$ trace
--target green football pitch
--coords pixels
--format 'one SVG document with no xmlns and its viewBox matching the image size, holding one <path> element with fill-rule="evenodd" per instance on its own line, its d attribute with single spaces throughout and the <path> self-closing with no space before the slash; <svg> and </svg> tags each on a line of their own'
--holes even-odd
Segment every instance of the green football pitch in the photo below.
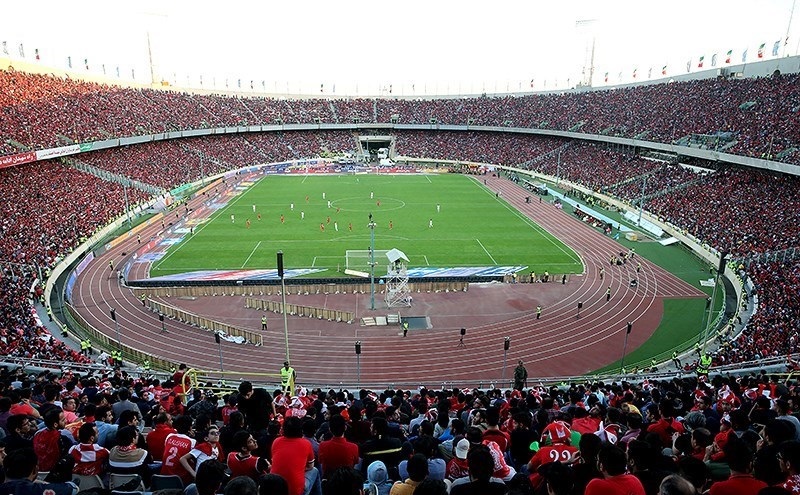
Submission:
<svg viewBox="0 0 800 495">
<path fill-rule="evenodd" d="M 169 275 L 199 270 L 275 269 L 277 251 L 283 251 L 286 269 L 315 268 L 325 270 L 314 277 L 343 277 L 347 250 L 367 251 L 370 247 L 369 214 L 373 215 L 376 253 L 396 248 L 404 252 L 409 260 L 408 267 L 469 267 L 522 266 L 537 272 L 580 273 L 583 269 L 580 259 L 573 251 L 485 187 L 482 182 L 469 176 L 453 175 L 412 175 L 267 176 L 246 187 L 194 228 L 194 233 L 173 246 L 152 268 L 151 276 Z M 382 266 L 386 260 L 375 259 Z"/>
</svg>

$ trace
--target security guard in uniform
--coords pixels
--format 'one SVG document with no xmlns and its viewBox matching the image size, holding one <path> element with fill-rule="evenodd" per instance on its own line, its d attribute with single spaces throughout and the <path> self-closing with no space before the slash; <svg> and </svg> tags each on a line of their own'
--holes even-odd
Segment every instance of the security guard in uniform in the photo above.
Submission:
<svg viewBox="0 0 800 495">
<path fill-rule="evenodd" d="M 673 351 L 672 356 L 672 360 L 677 369 L 681 369 L 682 365 L 680 359 L 679 360 L 677 351 Z"/>
<path fill-rule="evenodd" d="M 267 318 L 265 314 L 261 319 L 262 330 L 265 331 L 267 330 Z"/>
<path fill-rule="evenodd" d="M 712 361 L 711 357 L 705 352 L 701 357 L 696 369 L 698 376 L 707 376 L 709 373 Z"/>
<path fill-rule="evenodd" d="M 288 361 L 284 361 L 284 367 L 280 369 L 281 379 L 281 384 L 282 390 L 286 393 L 291 393 L 292 385 L 296 378 L 296 374 L 294 369 L 290 366 Z"/>
</svg>

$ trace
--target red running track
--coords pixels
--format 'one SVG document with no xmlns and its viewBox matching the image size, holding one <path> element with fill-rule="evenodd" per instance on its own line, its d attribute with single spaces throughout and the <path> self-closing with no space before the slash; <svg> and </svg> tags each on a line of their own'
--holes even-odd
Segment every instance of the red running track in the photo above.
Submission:
<svg viewBox="0 0 800 495">
<path fill-rule="evenodd" d="M 529 193 L 506 179 L 487 178 L 487 194 L 501 193 L 499 200 L 563 241 L 579 255 L 588 272 L 571 276 L 568 284 L 477 284 L 465 293 L 415 293 L 413 308 L 400 311 L 405 316 L 429 316 L 433 329 L 411 331 L 404 339 L 396 327 L 369 327 L 288 316 L 288 329 L 291 360 L 301 383 L 337 385 L 357 382 L 354 342 L 361 339 L 364 348 L 360 358 L 361 384 L 438 384 L 442 382 L 487 383 L 500 380 L 503 372 L 503 338 L 511 337 L 506 379 L 519 359 L 523 360 L 531 376 L 559 376 L 584 374 L 619 359 L 628 320 L 636 327 L 629 337 L 628 350 L 636 349 L 652 335 L 662 318 L 664 298 L 707 297 L 704 293 L 644 259 L 635 257 L 642 264 L 641 273 L 635 273 L 635 263 L 611 267 L 607 260 L 622 249 L 615 241 L 547 202 L 524 203 Z M 80 275 L 72 302 L 89 323 L 116 340 L 115 327 L 109 316 L 110 307 L 115 307 L 123 344 L 201 369 L 219 369 L 218 349 L 211 335 L 197 328 L 168 320 L 168 334 L 161 334 L 160 321 L 137 300 L 130 289 L 120 286 L 108 267 L 110 257 L 118 267 L 137 245 L 134 237 L 104 254 Z M 263 347 L 222 343 L 225 371 L 277 372 L 285 357 L 283 322 L 281 315 L 270 314 Z M 262 313 L 244 308 L 243 296 L 219 296 L 194 299 L 166 298 L 165 303 L 259 332 Z M 287 295 L 287 302 L 355 311 L 358 317 L 388 314 L 388 309 L 371 311 L 369 294 L 335 294 L 307 296 Z M 141 234 L 143 239 L 159 234 L 160 226 L 154 224 Z M 463 347 L 457 347 L 461 327 L 468 328 Z M 203 213 L 200 200 L 196 200 L 191 215 Z M 534 311 L 537 305 L 544 307 L 541 320 L 535 320 Z M 628 287 L 635 274 L 640 283 L 636 289 Z M 606 303 L 606 287 L 612 287 L 612 299 Z M 605 280 L 599 280 L 599 267 L 605 267 Z M 578 301 L 583 303 L 579 320 L 576 316 Z M 380 308 L 381 295 L 376 295 L 376 304 Z"/>
</svg>

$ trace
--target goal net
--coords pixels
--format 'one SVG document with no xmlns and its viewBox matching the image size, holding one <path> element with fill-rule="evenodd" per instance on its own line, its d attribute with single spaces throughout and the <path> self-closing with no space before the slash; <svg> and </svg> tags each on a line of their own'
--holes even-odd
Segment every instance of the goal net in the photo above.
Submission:
<svg viewBox="0 0 800 495">
<path fill-rule="evenodd" d="M 371 255 L 370 250 L 346 250 L 346 268 L 352 270 L 365 271 L 369 271 L 371 259 Z M 386 254 L 389 250 L 375 250 L 375 260 L 376 266 L 382 266 L 387 264 L 388 260 Z"/>
</svg>

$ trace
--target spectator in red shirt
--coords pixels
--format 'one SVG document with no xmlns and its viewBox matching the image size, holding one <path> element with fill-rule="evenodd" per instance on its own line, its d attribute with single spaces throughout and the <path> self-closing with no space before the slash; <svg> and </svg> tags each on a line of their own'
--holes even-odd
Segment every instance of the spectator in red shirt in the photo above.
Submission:
<svg viewBox="0 0 800 495">
<path fill-rule="evenodd" d="M 500 411 L 498 407 L 492 406 L 486 410 L 487 429 L 484 431 L 482 436 L 484 441 L 494 441 L 499 447 L 502 452 L 507 452 L 510 442 L 510 437 L 508 433 L 500 430 L 499 426 L 500 416 Z"/>
<path fill-rule="evenodd" d="M 657 421 L 647 427 L 647 433 L 654 433 L 658 434 L 663 447 L 667 448 L 672 446 L 673 439 L 672 438 L 675 433 L 681 434 L 685 432 L 682 424 L 674 419 L 674 407 L 672 401 L 664 398 L 658 405 L 658 413 L 660 417 Z"/>
<path fill-rule="evenodd" d="M 288 482 L 290 495 L 321 495 L 321 482 L 318 470 L 314 466 L 314 453 L 311 444 L 302 437 L 302 419 L 295 417 L 288 417 L 283 423 L 283 435 L 275 439 L 272 445 L 272 463 L 271 473 L 280 475 Z"/>
<path fill-rule="evenodd" d="M 78 432 L 79 444 L 74 446 L 69 449 L 69 453 L 75 461 L 73 473 L 82 476 L 103 476 L 106 470 L 109 456 L 108 450 L 95 443 L 98 435 L 96 427 L 93 423 L 84 423 L 80 428 Z"/>
<path fill-rule="evenodd" d="M 147 434 L 146 439 L 147 448 L 155 461 L 161 461 L 163 457 L 166 437 L 173 433 L 177 433 L 176 429 L 172 427 L 172 416 L 166 412 L 161 412 L 155 417 L 153 429 Z"/>
<path fill-rule="evenodd" d="M 745 442 L 736 437 L 731 437 L 726 444 L 724 451 L 730 470 L 730 475 L 728 480 L 714 483 L 709 490 L 710 495 L 755 495 L 763 488 L 768 487 L 765 482 L 755 479 L 752 474 L 753 453 Z"/>
<path fill-rule="evenodd" d="M 359 449 L 357 444 L 348 441 L 343 437 L 346 429 L 346 421 L 341 415 L 337 414 L 330 418 L 329 423 L 329 428 L 333 437 L 329 440 L 321 442 L 319 448 L 319 462 L 323 478 L 327 478 L 334 471 L 340 467 L 353 467 L 359 462 Z"/>
<path fill-rule="evenodd" d="M 37 432 L 33 438 L 33 446 L 39 461 L 39 469 L 42 471 L 50 471 L 56 463 L 67 451 L 70 446 L 69 440 L 61 434 L 60 430 L 67 426 L 63 411 L 60 407 L 55 409 L 51 409 L 44 418 L 45 428 Z"/>
<path fill-rule="evenodd" d="M 615 446 L 607 444 L 602 447 L 598 457 L 598 467 L 603 475 L 602 479 L 592 479 L 588 484 L 584 493 L 586 495 L 645 495 L 645 491 L 641 482 L 634 476 L 626 473 L 627 461 L 625 452 Z"/>
<path fill-rule="evenodd" d="M 266 458 L 251 455 L 258 447 L 257 441 L 253 437 L 250 432 L 242 430 L 235 434 L 233 440 L 233 446 L 234 450 L 229 453 L 227 459 L 227 465 L 231 472 L 231 477 L 245 476 L 257 481 L 269 471 L 270 463 Z"/>
</svg>

